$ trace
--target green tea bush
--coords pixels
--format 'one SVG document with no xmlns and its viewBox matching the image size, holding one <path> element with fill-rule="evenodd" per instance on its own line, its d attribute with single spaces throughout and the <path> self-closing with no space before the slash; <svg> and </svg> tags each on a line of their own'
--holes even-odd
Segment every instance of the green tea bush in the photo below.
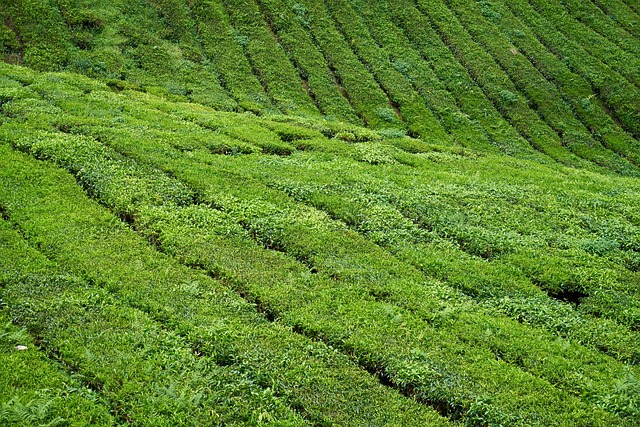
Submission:
<svg viewBox="0 0 640 427">
<path fill-rule="evenodd" d="M 41 423 L 63 419 L 81 426 L 88 419 L 143 425 L 210 423 L 237 425 L 635 425 L 640 306 L 636 256 L 640 247 L 637 178 L 619 176 L 608 141 L 618 141 L 616 152 L 623 156 L 627 135 L 619 125 L 601 138 L 589 120 L 608 115 L 581 75 L 543 52 L 536 34 L 517 24 L 520 35 L 508 33 L 508 24 L 523 19 L 502 3 L 492 2 L 491 9 L 499 14 L 487 20 L 478 7 L 453 0 L 433 3 L 377 2 L 361 17 L 356 12 L 367 5 L 358 0 L 323 4 L 304 2 L 281 17 L 274 15 L 285 2 L 261 0 L 233 7 L 214 2 L 158 2 L 130 5 L 150 22 L 149 28 L 132 29 L 127 52 L 158 44 L 180 65 L 187 61 L 171 43 L 190 44 L 188 20 L 216 22 L 201 30 L 212 50 L 247 49 L 246 66 L 275 67 L 255 43 L 262 33 L 278 44 L 288 15 L 302 15 L 299 27 L 324 59 L 313 66 L 352 78 L 348 96 L 374 81 L 371 98 L 350 99 L 356 112 L 375 121 L 380 132 L 312 114 L 305 116 L 269 114 L 281 99 L 271 98 L 258 112 L 230 113 L 187 102 L 196 91 L 206 95 L 199 76 L 232 65 L 223 61 L 188 65 L 198 75 L 154 81 L 139 73 L 139 85 L 107 84 L 68 73 L 45 74 L 0 64 L 0 314 L 14 323 L 7 331 L 25 328 L 36 347 L 0 353 L 6 366 L 24 366 L 40 358 L 47 367 L 21 371 L 22 388 L 10 387 L 13 369 L 0 372 L 0 401 L 39 406 L 37 392 L 51 385 Z M 405 113 L 418 104 L 388 102 L 404 94 L 426 92 L 429 83 L 454 95 L 440 105 L 438 91 L 421 101 L 444 131 L 457 130 L 452 139 L 417 135 Z M 517 130 L 543 144 L 545 132 L 556 142 L 543 147 L 575 167 L 568 168 L 533 149 Z M 395 130 L 375 113 L 384 108 L 407 122 Z M 302 52 L 280 51 L 295 72 L 301 71 Z M 547 96 L 533 87 L 539 79 L 555 95 L 543 109 L 537 104 Z M 255 101 L 251 90 L 231 92 L 238 103 Z M 163 35 L 145 40 L 145 31 L 162 31 L 164 19 L 173 22 Z M 473 145 L 470 125 L 488 138 Z M 514 104 L 503 105 L 501 90 L 515 96 Z M 248 35 L 246 47 L 233 40 L 234 34 Z M 511 44 L 527 54 L 512 60 Z M 212 87 L 211 102 L 224 102 Z M 95 10 L 107 27 L 109 14 Z M 100 29 L 91 44 L 107 35 Z"/>
<path fill-rule="evenodd" d="M 183 415 L 190 414 L 191 420 L 210 414 L 213 407 L 220 422 L 235 422 L 253 425 L 270 418 L 272 425 L 307 425 L 301 418 L 281 403 L 271 390 L 295 400 L 310 417 L 354 425 L 383 419 L 395 425 L 403 425 L 407 422 L 428 425 L 447 425 L 447 421 L 427 409 L 388 390 L 342 355 L 323 345 L 292 333 L 291 329 L 268 323 L 249 303 L 201 273 L 175 264 L 168 266 L 162 262 L 170 259 L 156 252 L 131 230 L 114 221 L 112 215 L 84 195 L 69 176 L 45 164 L 40 164 L 39 172 L 58 175 L 47 190 L 35 183 L 30 190 L 13 196 L 32 202 L 26 204 L 0 197 L 10 209 L 12 218 L 27 229 L 33 242 L 47 239 L 47 228 L 64 218 L 69 220 L 64 227 L 70 234 L 41 245 L 50 257 L 67 262 L 70 269 L 89 279 L 89 286 L 67 286 L 62 280 L 63 289 L 48 289 L 39 281 L 11 286 L 11 306 L 24 314 L 20 318 L 45 334 L 48 342 L 61 347 L 61 354 L 92 376 L 94 383 L 105 382 L 104 393 L 117 402 L 128 402 L 118 406 L 129 418 L 141 420 L 155 408 L 149 422 L 155 425 L 170 416 L 173 423 L 189 423 Z M 214 228 L 211 232 L 224 231 L 225 237 L 219 243 L 228 241 L 224 215 L 210 216 L 206 207 L 192 207 L 182 211 L 152 210 L 153 224 L 170 224 L 181 218 L 193 223 L 185 236 L 195 237 L 191 230 L 199 225 L 221 224 L 224 228 Z M 82 250 L 89 240 L 101 246 L 88 245 L 102 253 L 101 265 L 95 265 L 96 255 Z M 71 198 L 65 203 L 51 203 L 39 197 L 55 194 Z M 144 376 L 158 386 L 141 391 L 137 385 Z M 120 381 L 119 373 L 129 372 L 121 365 L 140 367 Z M 96 335 L 108 319 L 111 323 L 110 332 Z M 29 210 L 36 208 L 48 213 L 31 218 Z M 360 404 L 380 409 L 363 412 L 357 409 Z M 163 245 L 171 243 L 168 235 L 157 240 Z M 229 260 L 239 248 L 232 245 Z M 64 211 L 77 209 L 73 215 L 66 215 Z M 82 335 L 72 332 L 81 325 Z M 21 166 L 32 171 L 35 164 Z M 147 355 L 143 360 L 137 357 L 142 351 Z M 188 349 L 185 340 L 195 347 Z M 171 231 L 161 227 L 157 232 Z M 94 307 L 88 312 L 81 307 Z"/>
</svg>

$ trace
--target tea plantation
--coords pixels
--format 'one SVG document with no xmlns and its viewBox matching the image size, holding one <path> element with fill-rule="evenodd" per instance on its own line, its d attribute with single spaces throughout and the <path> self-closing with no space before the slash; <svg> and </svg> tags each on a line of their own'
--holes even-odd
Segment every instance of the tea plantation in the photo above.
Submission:
<svg viewBox="0 0 640 427">
<path fill-rule="evenodd" d="M 1 0 L 0 5 L 0 289 L 0 426 L 602 426 L 640 426 L 640 4 L 634 0 L 120 0 Z"/>
</svg>

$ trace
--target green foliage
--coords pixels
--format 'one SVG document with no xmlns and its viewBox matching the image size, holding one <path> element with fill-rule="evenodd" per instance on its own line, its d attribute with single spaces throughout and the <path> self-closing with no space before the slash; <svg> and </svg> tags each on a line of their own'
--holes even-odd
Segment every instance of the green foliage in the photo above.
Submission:
<svg viewBox="0 0 640 427">
<path fill-rule="evenodd" d="M 8 322 L 0 330 L 0 361 L 4 368 L 0 378 L 0 423 L 9 426 L 57 426 L 61 425 L 82 426 L 97 423 L 104 425 L 113 425 L 113 421 L 107 410 L 95 396 L 72 375 L 65 371 L 36 347 L 26 330 L 20 329 Z M 0 226 L 0 233 L 5 244 L 0 251 L 4 257 L 11 258 L 9 246 L 4 246 L 13 242 L 13 236 L 4 222 Z M 9 283 L 8 269 L 3 265 L 4 274 L 1 279 L 4 287 Z M 5 305 L 0 314 L 2 320 L 7 322 L 8 316 Z M 18 262 L 11 265 L 12 269 L 19 269 Z M 26 350 L 18 350 L 16 346 L 25 346 Z"/>
<path fill-rule="evenodd" d="M 640 400 L 638 396 L 640 396 L 640 380 L 631 372 L 627 372 L 624 378 L 622 378 L 615 383 L 615 388 L 608 394 L 601 397 L 601 405 L 608 410 L 621 415 L 630 419 L 636 419 L 640 411 Z"/>
<path fill-rule="evenodd" d="M 146 130 L 127 138 L 128 127 L 149 115 L 142 107 L 132 108 L 125 99 L 118 108 L 95 97 L 90 110 L 103 112 L 115 130 L 107 129 L 81 116 L 69 116 L 62 127 L 59 114 L 38 116 L 40 126 L 51 120 L 57 127 L 100 137 L 93 143 L 89 137 L 47 138 L 51 142 L 26 145 L 18 136 L 4 135 L 17 147 L 34 151 L 81 176 L 83 168 L 110 158 L 120 167 L 104 170 L 117 185 L 92 194 L 119 214 L 126 205 L 134 227 L 155 245 L 184 264 L 204 269 L 214 276 L 229 280 L 234 288 L 283 321 L 342 350 L 353 349 L 359 363 L 368 368 L 380 370 L 402 389 L 411 387 L 425 399 L 455 409 L 460 416 L 475 419 L 481 412 L 490 420 L 496 414 L 513 412 L 514 389 L 527 396 L 526 386 L 534 373 L 554 382 L 541 399 L 567 398 L 563 393 L 593 393 L 616 379 L 620 365 L 590 350 L 581 350 L 579 359 L 568 355 L 552 336 L 545 335 L 536 342 L 529 341 L 529 333 L 519 325 L 482 308 L 451 289 L 445 291 L 434 283 L 427 287 L 419 271 L 393 257 L 372 242 L 391 247 L 421 240 L 425 235 L 397 210 L 373 205 L 349 218 L 348 225 L 356 226 L 362 235 L 354 233 L 322 212 L 293 203 L 282 194 L 258 182 L 269 176 L 275 177 L 298 164 L 317 164 L 304 156 L 301 163 L 293 150 L 289 158 L 249 156 L 222 156 L 201 150 L 180 151 L 166 134 L 161 138 L 145 138 Z M 129 159 L 109 154 L 114 148 L 139 164 L 155 165 L 187 184 L 204 204 L 178 209 L 171 200 L 155 196 L 163 193 L 162 186 L 149 186 L 147 199 L 134 198 L 126 182 L 142 184 L 149 171 L 128 168 Z M 200 120 L 209 129 L 221 130 L 230 119 L 240 133 L 243 118 L 188 109 L 177 114 L 155 113 L 154 118 L 168 129 L 183 127 L 193 132 L 198 128 L 180 123 L 179 116 Z M 384 141 L 349 144 L 345 148 L 350 157 L 375 167 L 394 165 L 395 148 Z M 399 342 L 398 331 L 390 326 L 400 324 L 412 330 L 427 330 L 437 343 L 446 326 L 450 342 L 445 353 L 436 355 L 433 348 L 412 333 L 402 338 L 411 342 L 408 347 L 430 356 L 417 364 L 404 346 L 381 347 L 378 343 Z M 500 390 L 511 390 L 482 410 L 473 406 L 476 401 L 489 402 L 482 385 L 492 381 L 489 369 L 477 360 L 489 360 L 494 353 L 499 353 L 504 376 L 519 385 L 501 385 Z M 171 287 L 167 295 L 155 293 L 162 303 L 136 305 L 161 320 L 170 321 L 164 304 L 174 299 L 184 304 L 200 295 L 200 286 Z M 580 372 L 594 378 L 596 387 L 583 380 L 575 383 L 558 375 L 559 369 L 579 370 L 584 357 L 601 367 L 592 373 Z M 139 301 L 140 283 L 140 270 L 131 288 L 123 288 L 109 279 L 114 273 L 113 258 L 104 273 L 91 272 L 96 282 L 107 281 L 121 292 L 132 292 L 127 301 Z M 94 257 L 69 248 L 62 259 L 73 260 L 83 275 L 96 268 Z M 243 358 L 228 351 L 232 342 L 208 347 L 207 353 L 226 364 Z M 429 382 L 434 378 L 446 378 L 450 376 L 474 378 L 454 386 Z M 470 362 L 455 356 L 468 344 L 478 359 Z M 529 354 L 532 348 L 554 356 L 540 366 L 528 360 L 539 360 L 541 356 Z M 340 301 L 346 316 L 331 319 L 335 301 Z M 485 334 L 486 330 L 508 330 L 513 339 Z M 66 164 L 65 156 L 78 152 L 78 166 Z M 87 112 L 61 100 L 59 105 L 83 115 Z M 353 202 L 339 204 L 345 213 L 360 207 Z M 337 217 L 340 211 L 331 211 L 328 198 L 319 206 Z M 89 175 L 82 182 L 86 189 L 99 180 Z M 521 373 L 506 362 L 524 360 Z M 479 251 L 492 241 L 481 233 Z M 181 323 L 180 330 L 193 330 L 195 323 Z M 463 389 L 462 383 L 481 384 L 472 390 Z M 207 312 L 199 312 L 200 324 L 206 324 Z M 363 317 L 368 320 L 361 325 L 348 319 Z M 436 367 L 437 376 L 431 375 L 425 364 Z M 575 401 L 575 411 L 590 403 Z M 189 303 L 190 310 L 205 310 L 195 303 Z M 562 416 L 549 408 L 548 418 Z M 461 234 L 462 243 L 476 239 Z M 354 162 L 343 165 L 355 173 Z M 54 254 L 66 246 L 58 246 L 47 253 Z M 205 331 L 199 330 L 192 338 L 198 340 Z M 432 159 L 447 159 L 444 151 Z M 91 149 L 92 156 L 83 156 L 81 151 Z M 355 288 L 343 288 L 341 283 L 351 283 Z M 347 330 L 356 331 L 357 335 L 350 339 Z M 169 111 L 170 104 L 155 101 Z M 106 248 L 103 243 L 98 250 L 105 256 Z M 289 185 L 300 197 L 306 194 Z M 312 279 L 313 287 L 300 287 Z M 374 319 L 392 319 L 389 324 Z M 85 142 L 74 149 L 74 141 Z M 448 162 L 456 159 L 455 155 L 448 155 Z M 453 221 L 454 228 L 465 222 Z M 236 185 L 237 175 L 244 185 Z M 121 116 L 123 111 L 130 111 L 126 118 Z M 149 210 L 148 204 L 161 206 Z"/>
<path fill-rule="evenodd" d="M 597 92 L 598 96 L 607 107 L 614 111 L 624 129 L 630 131 L 637 139 L 639 127 L 637 117 L 632 111 L 638 88 L 631 84 L 608 65 L 597 57 L 589 54 L 581 45 L 583 37 L 579 30 L 573 33 L 573 25 L 566 27 L 566 23 L 559 24 L 564 21 L 563 14 L 549 13 L 550 5 L 544 5 L 541 9 L 549 14 L 545 17 L 527 2 L 516 1 L 508 6 L 520 20 L 530 28 L 550 52 L 562 59 L 571 70 L 588 81 Z M 565 30 L 569 35 L 561 33 Z M 556 26 L 562 27 L 561 31 Z"/>
<path fill-rule="evenodd" d="M 50 427 L 63 425 L 66 421 L 59 417 L 52 419 L 49 415 L 50 408 L 54 401 L 40 398 L 42 399 L 35 399 L 23 404 L 19 400 L 15 399 L 3 404 L 0 408 L 0 421 L 7 424 L 4 425 Z"/>
<path fill-rule="evenodd" d="M 639 423 L 640 229 L 638 114 L 638 8 L 622 2 L 459 1 L 158 0 L 144 1 L 14 0 L 0 4 L 0 52 L 6 62 L 23 62 L 31 68 L 0 65 L 0 325 L 0 423 L 10 425 L 304 425 L 633 426 Z"/>
<path fill-rule="evenodd" d="M 499 94 L 503 101 L 508 104 L 513 104 L 517 102 L 518 100 L 517 96 L 513 93 L 507 90 L 501 90 Z"/>
<path fill-rule="evenodd" d="M 376 115 L 377 113 L 378 117 L 390 123 L 396 123 L 398 120 L 394 110 L 392 108 L 384 107 L 380 107 L 376 110 Z"/>
</svg>

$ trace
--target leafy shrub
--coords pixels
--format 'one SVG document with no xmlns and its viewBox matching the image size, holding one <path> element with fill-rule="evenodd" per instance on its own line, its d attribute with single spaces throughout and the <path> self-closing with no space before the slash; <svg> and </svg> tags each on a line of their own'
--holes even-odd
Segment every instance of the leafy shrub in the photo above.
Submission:
<svg viewBox="0 0 640 427">
<path fill-rule="evenodd" d="M 633 420 L 637 420 L 640 416 L 640 379 L 631 370 L 627 370 L 623 378 L 619 379 L 610 393 L 605 395 L 600 398 L 600 405 L 607 410 Z"/>
<path fill-rule="evenodd" d="M 392 123 L 398 122 L 398 117 L 397 117 L 395 112 L 392 108 L 384 107 L 379 107 L 376 111 L 377 116 L 387 122 Z"/>
<path fill-rule="evenodd" d="M 336 132 L 335 138 L 343 141 L 350 142 L 355 142 L 356 140 L 356 136 L 351 132 L 345 131 L 341 131 L 337 133 Z"/>
<path fill-rule="evenodd" d="M 67 421 L 61 418 L 51 414 L 51 407 L 56 400 L 44 397 L 33 399 L 23 404 L 18 398 L 14 398 L 0 406 L 0 421 L 4 426 L 46 427 L 53 427 L 65 425 Z"/>
<path fill-rule="evenodd" d="M 501 90 L 499 94 L 501 98 L 505 103 L 510 104 L 514 104 L 518 101 L 518 97 L 515 94 L 508 90 Z"/>
</svg>

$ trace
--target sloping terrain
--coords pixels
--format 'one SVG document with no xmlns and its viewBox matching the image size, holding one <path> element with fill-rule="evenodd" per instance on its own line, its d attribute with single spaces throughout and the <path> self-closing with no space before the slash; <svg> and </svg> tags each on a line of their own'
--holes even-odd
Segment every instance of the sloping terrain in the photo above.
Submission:
<svg viewBox="0 0 640 427">
<path fill-rule="evenodd" d="M 6 64 L 0 64 L 0 317 L 0 424 L 45 425 L 500 426 L 634 426 L 640 423 L 640 73 L 640 7 L 631 1 L 408 1 L 165 0 L 133 1 L 8 0 L 0 3 L 0 45 Z"/>
</svg>

